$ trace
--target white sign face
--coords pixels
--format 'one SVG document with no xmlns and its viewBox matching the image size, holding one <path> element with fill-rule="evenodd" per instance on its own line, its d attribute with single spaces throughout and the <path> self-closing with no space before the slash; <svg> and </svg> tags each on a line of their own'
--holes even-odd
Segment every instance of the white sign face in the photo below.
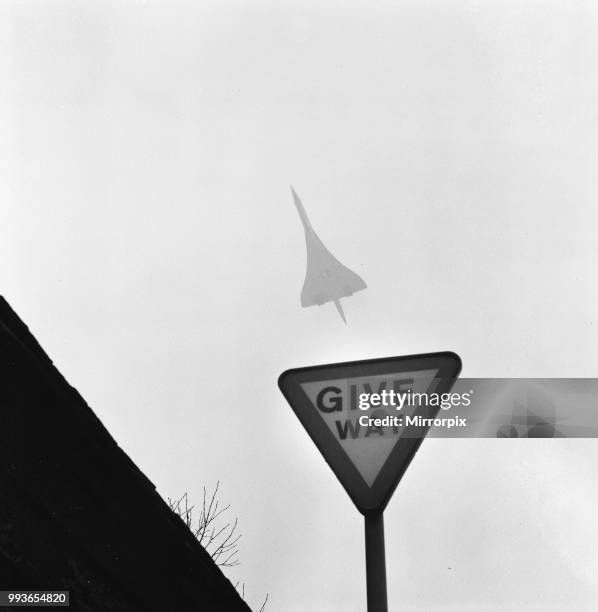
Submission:
<svg viewBox="0 0 598 612">
<path fill-rule="evenodd" d="M 280 375 L 278 382 L 280 389 L 303 426 L 361 513 L 367 516 L 382 512 L 426 435 L 434 418 L 441 408 L 442 396 L 450 390 L 461 369 L 460 357 L 451 351 L 321 365 L 287 370 Z"/>
<path fill-rule="evenodd" d="M 358 378 L 322 380 L 315 382 L 305 382 L 300 385 L 333 435 L 367 484 L 371 487 L 406 426 L 406 416 L 412 416 L 418 405 L 405 403 L 401 407 L 397 399 L 397 394 L 404 395 L 410 391 L 414 393 L 433 393 L 439 369 L 430 369 L 411 372 L 403 372 Z M 385 425 L 376 425 L 371 419 L 390 417 L 384 421 Z M 391 398 L 389 391 L 395 391 Z M 384 397 L 377 398 L 385 391 Z"/>
</svg>

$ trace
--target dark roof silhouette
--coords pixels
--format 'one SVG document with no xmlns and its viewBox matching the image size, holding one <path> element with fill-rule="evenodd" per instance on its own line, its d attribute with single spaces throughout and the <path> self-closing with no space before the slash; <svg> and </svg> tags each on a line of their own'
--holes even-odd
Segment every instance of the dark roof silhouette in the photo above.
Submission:
<svg viewBox="0 0 598 612">
<path fill-rule="evenodd" d="M 154 486 L 119 446 L 76 390 L 68 384 L 30 332 L 4 299 L 0 298 L 0 589 L 70 590 L 71 610 L 90 611 L 231 612 L 249 610 L 234 588 L 182 521 L 159 496 Z"/>
</svg>

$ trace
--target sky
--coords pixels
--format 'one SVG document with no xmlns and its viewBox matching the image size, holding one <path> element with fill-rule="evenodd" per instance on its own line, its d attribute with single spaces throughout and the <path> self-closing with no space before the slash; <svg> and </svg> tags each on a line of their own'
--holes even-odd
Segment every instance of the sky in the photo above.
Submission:
<svg viewBox="0 0 598 612">
<path fill-rule="evenodd" d="M 356 611 L 365 609 L 363 521 L 277 389 L 277 376 L 288 367 L 452 349 L 462 357 L 466 377 L 597 377 L 597 242 L 598 4 L 590 2 L 438 1 L 409 2 L 137 1 L 4 1 L 0 2 L 0 228 L 0 290 L 119 443 L 165 497 L 200 499 L 202 488 L 220 482 L 222 500 L 240 520 L 241 565 L 227 574 L 245 584 L 246 599 L 256 609 L 269 592 L 269 611 Z M 425 441 L 387 508 L 385 518 L 390 608 L 410 611 L 586 611 L 597 602 L 597 440 L 430 440 Z M 365 279 L 369 288 L 342 302 L 348 323 L 345 327 L 332 304 L 301 309 L 299 298 L 305 272 L 305 238 L 289 189 L 296 189 L 320 238 L 337 258 Z"/>
</svg>

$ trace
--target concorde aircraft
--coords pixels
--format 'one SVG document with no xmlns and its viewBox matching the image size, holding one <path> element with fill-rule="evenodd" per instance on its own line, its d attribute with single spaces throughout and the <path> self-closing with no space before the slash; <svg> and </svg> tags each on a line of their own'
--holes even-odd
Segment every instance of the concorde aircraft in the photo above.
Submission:
<svg viewBox="0 0 598 612">
<path fill-rule="evenodd" d="M 346 320 L 340 300 L 341 298 L 350 296 L 355 292 L 365 289 L 367 285 L 360 276 L 343 265 L 329 252 L 313 229 L 300 199 L 292 187 L 291 188 L 293 199 L 303 225 L 305 234 L 307 257 L 307 266 L 305 279 L 301 295 L 301 305 L 305 307 L 322 304 L 333 301 L 341 317 L 346 325 Z"/>
</svg>

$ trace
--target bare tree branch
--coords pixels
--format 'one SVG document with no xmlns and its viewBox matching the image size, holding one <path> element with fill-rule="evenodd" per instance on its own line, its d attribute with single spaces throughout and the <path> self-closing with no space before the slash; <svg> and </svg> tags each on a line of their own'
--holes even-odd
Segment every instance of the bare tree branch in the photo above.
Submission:
<svg viewBox="0 0 598 612">
<path fill-rule="evenodd" d="M 270 594 L 266 594 L 266 596 L 264 602 L 263 601 L 261 608 L 260 606 L 259 612 L 263 612 L 265 609 L 266 604 L 268 600 L 268 595 Z"/>
<path fill-rule="evenodd" d="M 203 486 L 201 507 L 196 510 L 200 517 L 194 521 L 194 514 L 195 506 L 189 504 L 188 494 L 184 493 L 179 499 L 174 500 L 167 498 L 170 509 L 179 516 L 191 532 L 212 558 L 217 565 L 224 568 L 234 567 L 240 564 L 238 543 L 241 537 L 237 532 L 238 526 L 238 520 L 236 516 L 233 522 L 217 521 L 230 509 L 230 505 L 222 506 L 217 498 L 219 491 L 220 482 L 219 480 L 211 493 Z M 267 593 L 265 599 L 258 612 L 264 612 L 268 597 Z M 241 596 L 245 600 L 245 583 L 241 583 Z M 239 590 L 239 580 L 234 585 L 235 590 Z"/>
<path fill-rule="evenodd" d="M 221 526 L 215 523 L 223 514 L 229 510 L 230 504 L 222 507 L 217 497 L 220 485 L 219 480 L 210 495 L 204 485 L 203 490 L 202 503 L 197 522 L 195 527 L 193 513 L 195 506 L 189 504 L 188 496 L 186 492 L 177 500 L 168 499 L 169 506 L 180 517 L 196 538 L 211 556 L 215 563 L 221 567 L 231 567 L 239 565 L 238 551 L 238 542 L 241 536 L 237 533 L 238 519 L 237 517 L 232 524 L 228 522 Z"/>
</svg>

